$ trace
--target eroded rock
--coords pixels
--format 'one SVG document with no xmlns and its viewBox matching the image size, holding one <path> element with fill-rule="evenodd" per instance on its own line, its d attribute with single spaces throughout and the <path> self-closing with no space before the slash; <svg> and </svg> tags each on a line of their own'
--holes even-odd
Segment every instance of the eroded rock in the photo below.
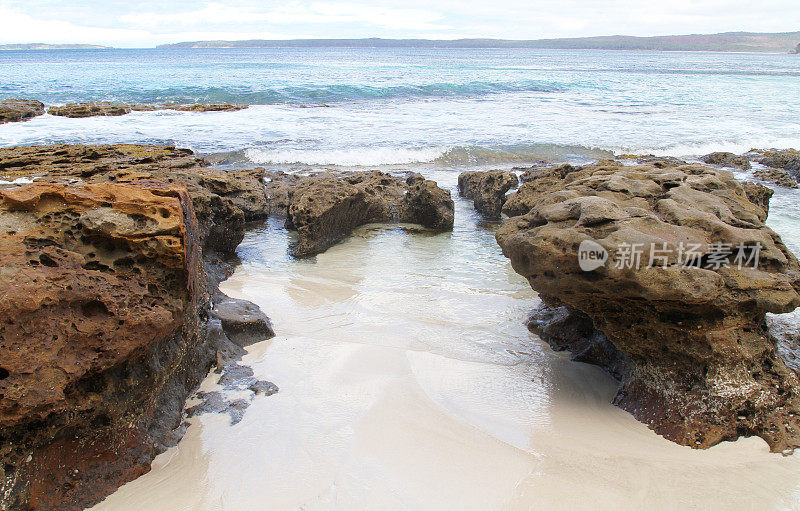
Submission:
<svg viewBox="0 0 800 511">
<path fill-rule="evenodd" d="M 764 314 L 793 311 L 800 303 L 800 265 L 775 232 L 764 225 L 766 210 L 750 201 L 730 172 L 697 165 L 658 166 L 654 165 L 625 166 L 614 162 L 603 162 L 566 175 L 540 178 L 536 189 L 519 188 L 530 208 L 524 215 L 508 219 L 497 232 L 497 240 L 516 271 L 527 278 L 534 290 L 561 305 L 583 313 L 634 366 L 622 379 L 614 402 L 670 440 L 701 449 L 725 440 L 754 435 L 762 437 L 776 453 L 799 447 L 800 380 L 776 354 L 776 341 L 767 331 Z M 582 271 L 578 256 L 580 243 L 590 239 L 609 254 L 608 262 L 590 271 Z M 741 255 L 733 248 L 728 267 L 712 264 L 726 248 L 719 243 L 742 248 Z M 737 267 L 735 256 L 751 257 L 760 243 L 758 264 Z M 625 258 L 625 248 L 639 244 L 640 264 Z M 689 257 L 685 251 L 696 244 L 697 257 Z"/>
<path fill-rule="evenodd" d="M 506 199 L 506 193 L 513 188 L 518 187 L 519 181 L 515 173 L 509 171 L 496 170 L 492 171 L 470 171 L 461 173 L 458 180 L 459 192 L 461 196 L 471 199 L 477 211 L 490 219 L 500 219 L 502 207 Z"/>
<path fill-rule="evenodd" d="M 11 122 L 18 122 L 27 120 L 45 113 L 45 107 L 43 103 L 34 100 L 12 99 L 0 100 L 0 124 Z"/>
<path fill-rule="evenodd" d="M 266 191 L 263 184 L 264 169 L 221 171 L 208 166 L 205 160 L 194 155 L 190 150 L 164 146 L 118 144 L 88 146 L 78 145 L 34 146 L 0 148 L 0 178 L 37 177 L 38 182 L 63 183 L 67 181 L 133 183 L 152 180 L 186 185 L 200 226 L 200 238 L 205 252 L 215 252 L 224 257 L 233 257 L 236 248 L 243 238 L 245 222 L 266 218 L 269 212 Z"/>
<path fill-rule="evenodd" d="M 435 182 L 428 180 L 415 173 L 404 179 L 378 171 L 365 172 L 321 172 L 300 177 L 283 174 L 273 174 L 269 190 L 286 190 L 287 212 L 287 227 L 297 230 L 299 239 L 292 249 L 293 255 L 300 257 L 309 256 L 323 252 L 347 236 L 357 227 L 368 223 L 397 221 L 418 224 L 436 230 L 452 230 L 454 205 L 449 192 L 438 187 Z"/>
<path fill-rule="evenodd" d="M 231 229 L 231 240 L 243 237 L 244 209 L 265 206 L 267 197 L 257 200 L 259 173 L 219 175 L 188 152 L 160 146 L 35 147 L 0 149 L 0 175 L 6 177 L 36 176 L 34 184 L 0 186 L 0 354 L 0 462 L 0 508 L 73 510 L 92 505 L 124 483 L 148 471 L 153 457 L 178 441 L 182 434 L 181 414 L 185 400 L 216 362 L 227 366 L 244 353 L 242 345 L 271 336 L 268 319 L 252 305 L 231 300 L 231 307 L 217 290 L 218 280 L 225 277 L 215 252 L 214 229 Z M 211 311 L 210 295 L 217 293 L 225 323 Z M 206 226 L 197 220 L 194 204 L 205 207 Z"/>
</svg>

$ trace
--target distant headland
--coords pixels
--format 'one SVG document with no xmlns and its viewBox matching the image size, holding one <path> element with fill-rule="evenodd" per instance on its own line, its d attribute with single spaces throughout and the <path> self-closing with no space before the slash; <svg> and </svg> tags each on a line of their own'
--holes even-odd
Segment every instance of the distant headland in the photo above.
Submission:
<svg viewBox="0 0 800 511">
<path fill-rule="evenodd" d="M 50 50 L 63 49 L 72 50 L 76 49 L 80 50 L 87 49 L 113 49 L 112 47 L 99 45 L 85 44 L 55 44 L 33 43 L 28 43 L 26 44 L 0 44 L 0 50 Z"/>
<path fill-rule="evenodd" d="M 591 37 L 529 40 L 488 39 L 461 39 L 449 40 L 369 38 L 361 39 L 316 39 L 227 41 L 217 40 L 185 42 L 157 46 L 159 48 L 261 48 L 270 47 L 291 48 L 324 47 L 380 48 L 387 47 L 410 48 L 520 48 L 543 49 L 589 49 L 622 50 L 689 51 L 755 52 L 770 53 L 787 53 L 795 51 L 800 41 L 800 31 L 795 32 L 771 33 L 731 32 L 724 33 L 642 37 L 616 35 Z"/>
</svg>

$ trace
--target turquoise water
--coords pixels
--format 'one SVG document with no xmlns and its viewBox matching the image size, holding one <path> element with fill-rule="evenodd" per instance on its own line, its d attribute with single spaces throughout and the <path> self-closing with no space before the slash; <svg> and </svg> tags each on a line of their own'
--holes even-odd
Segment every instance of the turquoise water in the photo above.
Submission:
<svg viewBox="0 0 800 511">
<path fill-rule="evenodd" d="M 239 151 L 231 159 L 269 165 L 326 165 L 359 166 L 427 164 L 441 167 L 533 162 L 539 159 L 594 158 L 609 154 L 604 151 L 694 155 L 720 149 L 745 151 L 751 147 L 800 147 L 800 59 L 791 55 L 484 49 L 203 49 L 0 52 L 0 99 L 15 97 L 37 98 L 51 105 L 70 101 L 109 100 L 139 103 L 230 101 L 255 105 L 243 112 L 207 114 L 147 111 L 115 119 L 62 119 L 45 116 L 26 123 L 0 126 L 0 145 L 64 142 L 130 142 L 173 143 L 203 152 Z"/>
</svg>

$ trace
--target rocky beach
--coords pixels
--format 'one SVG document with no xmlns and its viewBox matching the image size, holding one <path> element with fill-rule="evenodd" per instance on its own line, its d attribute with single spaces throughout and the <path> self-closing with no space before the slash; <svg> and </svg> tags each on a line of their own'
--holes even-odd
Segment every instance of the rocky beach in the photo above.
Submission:
<svg viewBox="0 0 800 511">
<path fill-rule="evenodd" d="M 453 144 L 452 118 L 440 132 L 427 117 L 471 101 L 473 116 L 491 102 L 497 114 L 542 94 L 567 94 L 538 85 L 515 90 L 456 89 L 400 100 L 366 88 L 342 101 L 343 87 L 274 104 L 252 103 L 254 95 L 157 93 L 145 100 L 130 92 L 89 97 L 18 94 L 0 103 L 0 510 L 338 509 L 571 509 L 592 498 L 599 507 L 793 508 L 800 493 L 800 319 L 800 273 L 797 213 L 800 154 L 786 139 L 678 142 L 624 147 L 581 140 L 520 144 L 513 125 L 497 126 L 501 143 L 475 143 L 481 124 L 468 119 L 470 133 Z M 384 145 L 380 107 L 421 124 L 414 145 Z M 629 127 L 612 111 L 604 122 L 619 122 L 619 134 L 600 126 L 585 133 L 619 137 Z"/>
</svg>

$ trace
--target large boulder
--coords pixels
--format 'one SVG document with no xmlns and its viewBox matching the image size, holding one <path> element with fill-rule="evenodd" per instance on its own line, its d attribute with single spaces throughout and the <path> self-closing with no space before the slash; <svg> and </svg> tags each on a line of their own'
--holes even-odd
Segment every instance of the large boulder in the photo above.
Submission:
<svg viewBox="0 0 800 511">
<path fill-rule="evenodd" d="M 506 200 L 506 192 L 518 186 L 519 180 L 515 173 L 510 171 L 494 170 L 492 171 L 468 171 L 460 174 L 458 180 L 459 193 L 463 197 L 472 199 L 475 209 L 489 219 L 500 219 L 502 207 Z"/>
<path fill-rule="evenodd" d="M 293 255 L 300 257 L 309 256 L 323 252 L 346 237 L 358 226 L 370 223 L 395 221 L 418 224 L 436 230 L 448 230 L 453 228 L 454 206 L 449 191 L 439 188 L 434 181 L 427 180 L 417 174 L 412 174 L 405 179 L 378 171 L 365 172 L 321 172 L 299 177 L 287 174 L 273 174 L 269 186 L 272 191 L 285 193 L 287 226 L 297 231 L 299 238 L 292 248 Z"/>
<path fill-rule="evenodd" d="M 11 122 L 17 122 L 27 120 L 45 113 L 45 107 L 43 103 L 34 100 L 12 99 L 7 99 L 0 102 L 0 124 Z"/>
<path fill-rule="evenodd" d="M 131 113 L 131 106 L 124 104 L 105 101 L 99 102 L 75 103 L 69 103 L 62 106 L 51 106 L 47 111 L 51 115 L 73 118 L 81 118 L 97 116 L 119 116 Z"/>
<path fill-rule="evenodd" d="M 660 166 L 652 165 L 625 166 L 615 162 L 603 162 L 566 175 L 539 179 L 539 189 L 519 189 L 531 206 L 524 214 L 507 220 L 497 232 L 497 240 L 516 271 L 525 277 L 550 307 L 566 307 L 584 314 L 634 366 L 622 378 L 614 402 L 670 440 L 701 449 L 725 440 L 754 435 L 763 437 L 773 451 L 790 451 L 800 445 L 800 380 L 776 354 L 776 341 L 767 331 L 764 314 L 792 312 L 800 303 L 800 265 L 778 236 L 764 224 L 767 216 L 762 199 L 755 195 L 753 203 L 730 172 L 697 165 Z"/>
<path fill-rule="evenodd" d="M 120 485 L 148 471 L 153 457 L 178 441 L 184 429 L 179 428 L 184 402 L 215 363 L 229 366 L 244 353 L 242 346 L 274 335 L 268 318 L 253 304 L 225 297 L 216 287 L 231 266 L 217 258 L 215 231 L 231 231 L 226 246 L 244 235 L 244 208 L 257 206 L 261 172 L 246 171 L 237 178 L 202 166 L 190 152 L 149 146 L 58 146 L 0 149 L 0 179 L 35 177 L 34 183 L 0 186 L 0 353 L 0 509 L 79 510 L 96 503 Z M 199 222 L 193 204 L 205 205 L 206 222 Z"/>
</svg>

